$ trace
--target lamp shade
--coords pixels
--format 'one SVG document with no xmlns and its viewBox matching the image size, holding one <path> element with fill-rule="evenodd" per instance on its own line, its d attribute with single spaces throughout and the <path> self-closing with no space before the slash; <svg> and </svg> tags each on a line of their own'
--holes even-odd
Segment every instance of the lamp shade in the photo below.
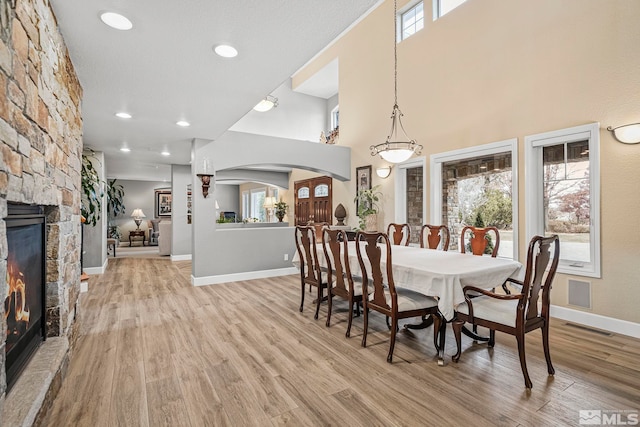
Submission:
<svg viewBox="0 0 640 427">
<path fill-rule="evenodd" d="M 264 203 L 263 207 L 268 209 L 273 208 L 274 208 L 276 202 L 275 197 L 271 196 L 267 196 L 269 197 L 265 197 Z"/>
<path fill-rule="evenodd" d="M 142 210 L 140 208 L 136 208 L 131 215 L 131 217 L 138 218 L 144 218 L 146 217 Z"/>
<path fill-rule="evenodd" d="M 414 151 L 410 149 L 398 148 L 391 149 L 384 151 L 380 151 L 379 155 L 385 160 L 392 163 L 401 163 L 409 159 L 413 155 Z"/>
</svg>

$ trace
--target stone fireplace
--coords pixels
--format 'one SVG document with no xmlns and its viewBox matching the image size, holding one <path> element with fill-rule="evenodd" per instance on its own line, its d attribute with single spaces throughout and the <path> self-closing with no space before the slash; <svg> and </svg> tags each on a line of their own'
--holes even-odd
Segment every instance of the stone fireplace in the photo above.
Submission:
<svg viewBox="0 0 640 427">
<path fill-rule="evenodd" d="M 8 234 L 13 233 L 7 217 L 9 204 L 38 207 L 46 220 L 45 234 L 46 238 L 45 255 L 46 274 L 44 278 L 44 333 L 48 339 L 36 350 L 34 359 L 49 353 L 52 346 L 63 350 L 55 358 L 47 381 L 32 382 L 45 390 L 37 390 L 37 395 L 47 397 L 28 410 L 31 416 L 14 422 L 19 425 L 32 423 L 47 399 L 51 399 L 60 385 L 65 366 L 73 349 L 77 333 L 76 314 L 79 306 L 81 225 L 80 219 L 82 130 L 80 107 L 82 91 L 48 0 L 0 0 L 0 281 L 0 301 L 13 301 L 13 310 L 8 314 L 5 304 L 0 305 L 0 408 L 0 419 L 8 423 L 17 396 L 24 400 L 21 388 L 24 378 L 30 377 L 31 364 L 27 364 L 14 386 L 7 392 L 6 364 L 7 344 L 7 330 L 20 330 L 25 324 L 8 325 L 6 319 L 10 314 L 15 318 L 16 296 L 22 292 L 17 280 L 26 278 L 25 271 L 16 271 L 9 254 Z M 25 308 L 18 302 L 19 318 L 24 319 L 27 311 L 31 314 L 32 307 Z"/>
</svg>

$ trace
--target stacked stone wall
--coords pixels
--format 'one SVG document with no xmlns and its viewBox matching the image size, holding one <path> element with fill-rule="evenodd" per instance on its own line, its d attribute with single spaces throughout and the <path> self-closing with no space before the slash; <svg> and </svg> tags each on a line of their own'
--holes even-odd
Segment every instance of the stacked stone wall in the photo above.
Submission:
<svg viewBox="0 0 640 427">
<path fill-rule="evenodd" d="M 80 219 L 82 132 L 81 104 L 82 90 L 48 0 L 0 0 L 0 219 L 6 217 L 8 202 L 45 206 L 47 221 L 46 274 L 46 336 L 66 336 L 72 344 L 76 337 L 75 317 L 80 285 L 81 224 Z M 6 323 L 4 319 L 4 304 L 0 304 L 0 416 L 6 388 L 5 367 Z M 0 220 L 0 301 L 4 302 L 7 290 L 6 279 L 7 240 L 5 222 Z"/>
</svg>

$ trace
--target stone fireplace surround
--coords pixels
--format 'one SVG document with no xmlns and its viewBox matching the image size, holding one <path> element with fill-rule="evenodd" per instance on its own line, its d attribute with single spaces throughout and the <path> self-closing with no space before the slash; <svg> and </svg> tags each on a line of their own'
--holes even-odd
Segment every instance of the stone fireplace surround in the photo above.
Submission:
<svg viewBox="0 0 640 427">
<path fill-rule="evenodd" d="M 46 249 L 46 339 L 10 392 L 6 393 L 5 362 L 6 323 L 4 317 L 4 304 L 0 304 L 0 419 L 3 425 L 29 425 L 38 421 L 59 388 L 77 336 L 76 314 L 79 308 L 81 227 L 80 218 L 82 134 L 81 104 L 82 90 L 48 0 L 0 0 L 0 218 L 7 217 L 7 202 L 41 205 L 45 207 L 47 244 Z M 6 295 L 7 244 L 5 222 L 0 219 L 0 281 L 0 301 L 4 302 Z"/>
</svg>

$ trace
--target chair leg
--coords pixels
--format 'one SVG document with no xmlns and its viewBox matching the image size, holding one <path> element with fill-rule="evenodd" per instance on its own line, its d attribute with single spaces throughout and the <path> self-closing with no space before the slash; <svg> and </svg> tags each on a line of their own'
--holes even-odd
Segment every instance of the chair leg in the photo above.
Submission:
<svg viewBox="0 0 640 427">
<path fill-rule="evenodd" d="M 544 325 L 542 327 L 542 335 L 544 352 L 548 370 L 549 375 L 555 375 L 555 370 L 552 365 L 549 348 L 549 327 L 548 322 L 545 321 Z"/>
<path fill-rule="evenodd" d="M 441 325 L 441 321 L 440 317 L 435 315 L 431 315 L 433 319 L 434 341 L 434 346 L 438 352 L 439 354 L 440 352 L 440 346 L 439 342 Z"/>
<path fill-rule="evenodd" d="M 314 317 L 315 320 L 317 320 L 319 315 L 320 304 L 321 304 L 323 297 L 323 287 L 322 283 L 319 283 L 318 286 L 318 296 L 317 300 L 316 309 Z"/>
<path fill-rule="evenodd" d="M 524 335 L 516 335 L 519 356 L 521 367 L 523 374 L 525 382 L 525 386 L 530 389 L 532 388 L 532 384 L 529 376 L 526 364 L 525 345 L 525 339 Z"/>
<path fill-rule="evenodd" d="M 389 352 L 387 357 L 387 361 L 388 363 L 392 363 L 393 351 L 394 351 L 396 336 L 398 328 L 398 321 L 397 317 L 392 317 L 392 321 L 390 343 L 390 347 Z"/>
<path fill-rule="evenodd" d="M 360 310 L 361 303 L 359 300 L 356 304 L 356 317 L 359 317 L 361 313 Z"/>
<path fill-rule="evenodd" d="M 493 348 L 495 345 L 495 330 L 490 330 L 490 333 L 488 342 L 488 346 L 489 348 Z"/>
<path fill-rule="evenodd" d="M 301 313 L 303 310 L 304 301 L 305 293 L 305 284 L 306 283 L 302 282 L 301 287 L 301 302 L 299 310 Z"/>
<path fill-rule="evenodd" d="M 362 347 L 366 347 L 366 343 L 368 328 L 368 316 L 369 312 L 368 308 L 365 303 L 364 305 L 363 303 L 363 329 Z"/>
<path fill-rule="evenodd" d="M 457 346 L 457 352 L 452 358 L 453 362 L 458 362 L 461 354 L 461 338 L 462 328 L 465 322 L 457 319 L 452 322 L 452 327 L 454 334 Z"/>
<path fill-rule="evenodd" d="M 352 324 L 353 316 L 353 307 L 354 303 L 351 299 L 349 302 L 349 306 L 348 321 L 347 330 L 345 334 L 345 335 L 348 339 L 350 336 L 350 332 Z"/>
<path fill-rule="evenodd" d="M 327 295 L 328 301 L 328 311 L 326 325 L 328 328 L 330 325 L 330 320 L 332 312 L 332 301 L 333 297 L 331 289 L 328 289 L 328 297 Z"/>
<path fill-rule="evenodd" d="M 390 330 L 391 330 L 391 326 L 389 318 L 389 316 L 386 316 L 386 323 L 389 329 Z"/>
</svg>

